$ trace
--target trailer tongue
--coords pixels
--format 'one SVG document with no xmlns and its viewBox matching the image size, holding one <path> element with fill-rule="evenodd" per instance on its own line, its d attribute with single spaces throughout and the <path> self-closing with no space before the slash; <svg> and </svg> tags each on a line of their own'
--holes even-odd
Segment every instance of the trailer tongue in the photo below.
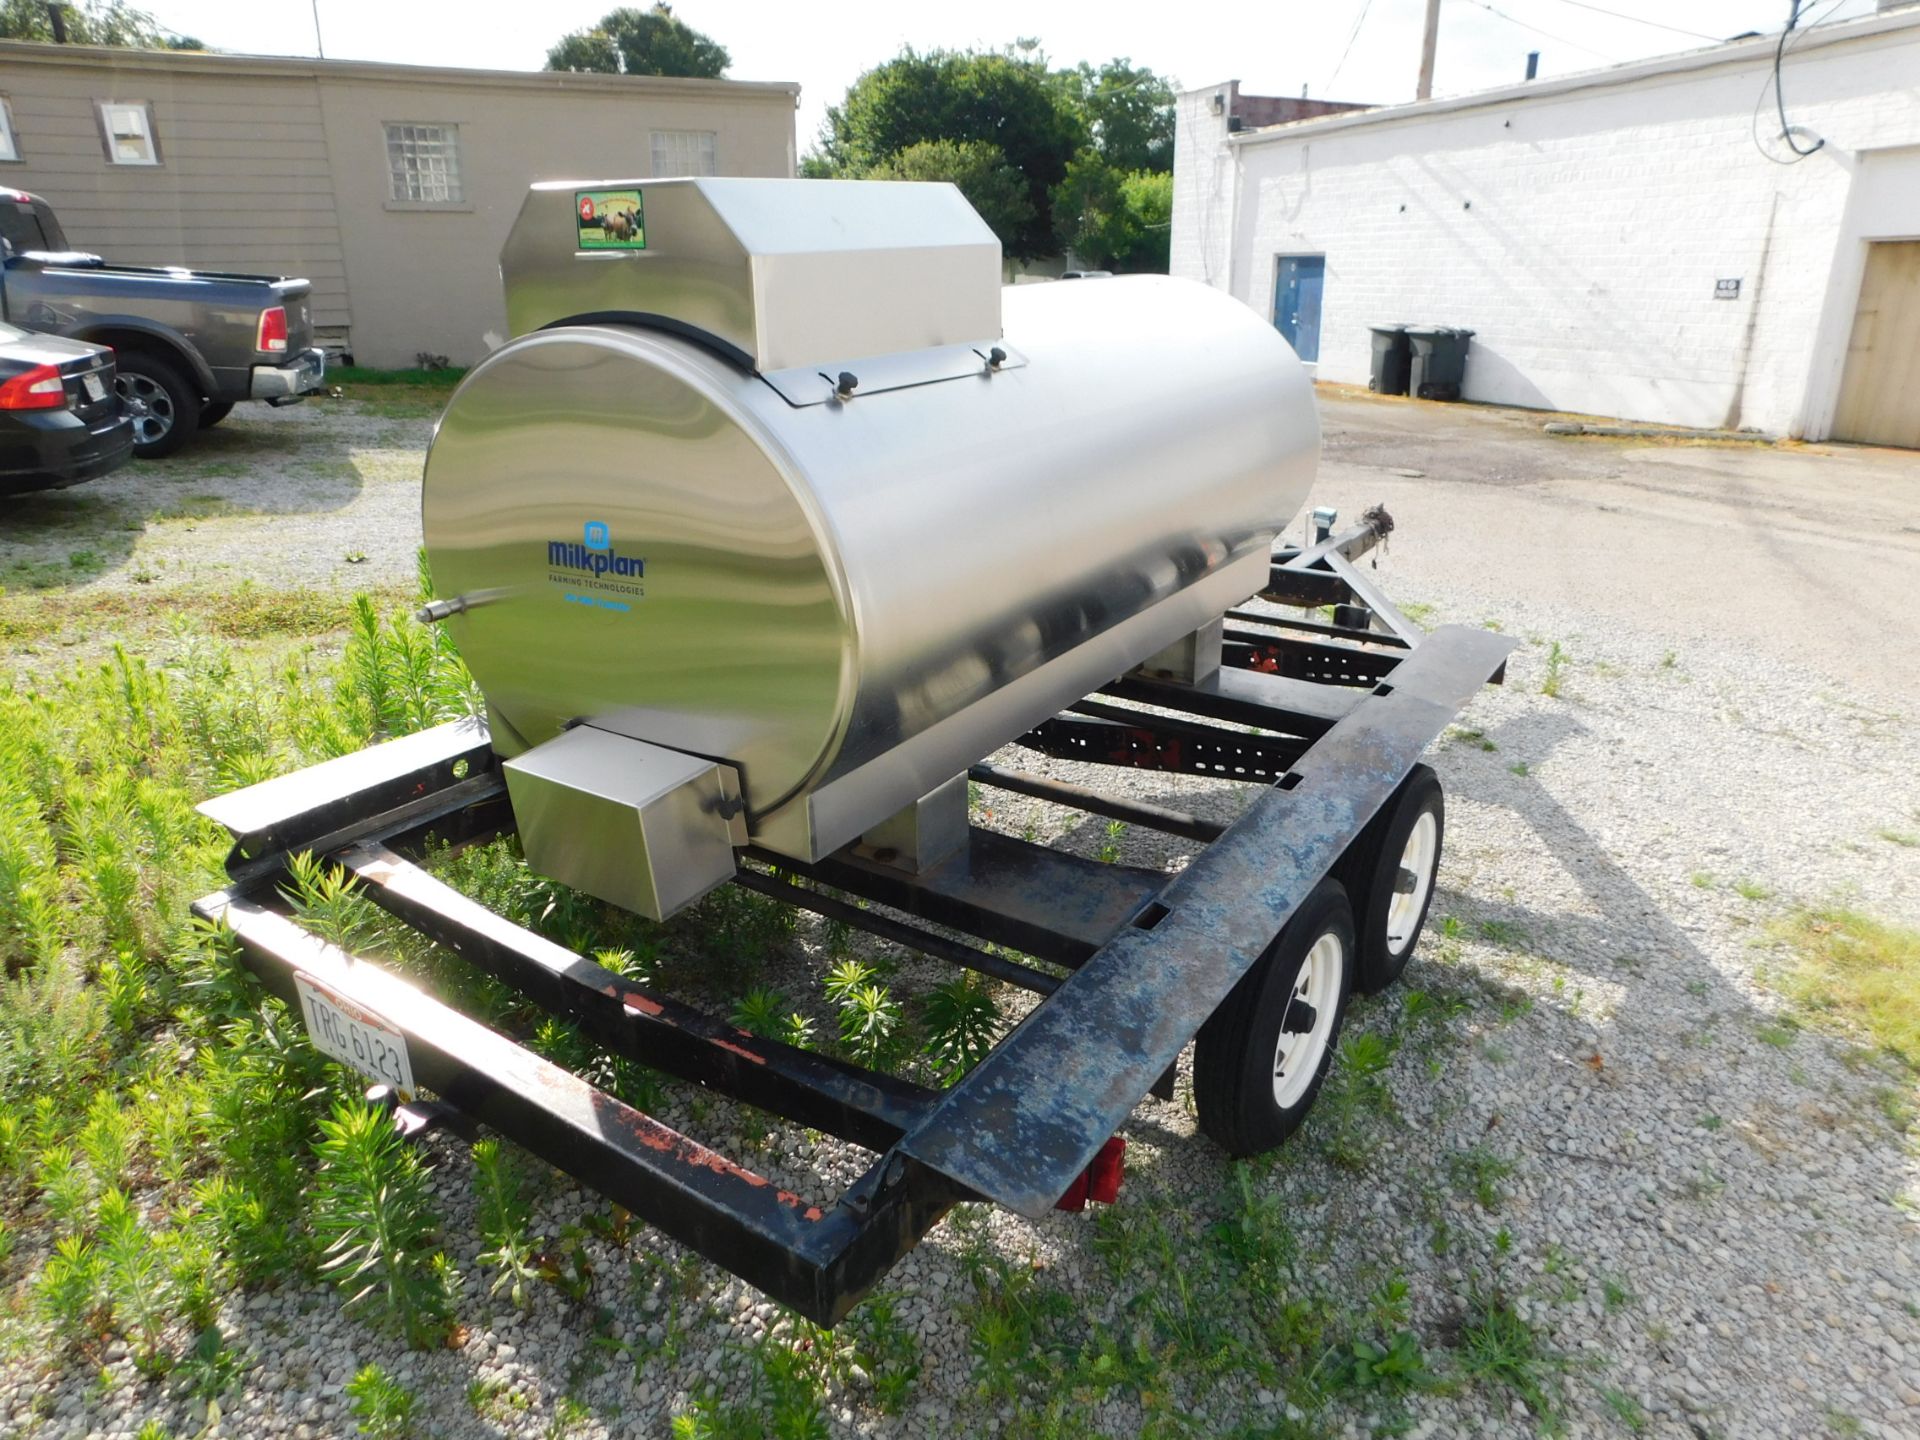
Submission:
<svg viewBox="0 0 1920 1440">
<path fill-rule="evenodd" d="M 1444 804 L 1419 755 L 1503 664 L 1512 642 L 1479 630 L 1412 627 L 1352 564 L 1392 527 L 1383 512 L 1295 547 L 1275 542 L 1306 494 L 1319 437 L 1304 373 L 1271 328 L 1206 288 L 1144 277 L 1009 292 L 1004 323 L 993 238 L 947 186 L 631 180 L 535 187 L 502 257 L 516 338 L 474 372 L 451 402 L 427 466 L 425 532 L 444 598 L 422 615 L 450 626 L 488 701 L 488 721 L 450 724 L 207 802 L 202 810 L 234 834 L 230 887 L 195 907 L 230 924 L 254 972 L 305 1017 L 315 1045 L 399 1095 L 401 1123 L 493 1127 L 813 1320 L 834 1323 L 960 1199 L 988 1199 L 1030 1216 L 1114 1193 L 1120 1128 L 1149 1090 L 1164 1094 L 1190 1041 L 1200 1128 L 1235 1154 L 1270 1148 L 1301 1122 L 1331 1062 L 1348 993 L 1391 983 L 1417 943 L 1441 849 Z M 531 867 L 612 903 L 661 918 L 730 882 L 1042 997 L 982 1063 L 945 1091 L 746 1033 L 525 930 L 455 892 L 415 863 L 430 840 L 469 844 L 518 830 Z M 388 912 L 609 1050 L 872 1151 L 870 1168 L 837 1198 L 793 1195 L 294 923 L 275 889 L 292 855 L 323 855 Z M 1096 861 L 969 823 L 968 780 L 1205 843 L 1178 876 Z M 1232 826 L 989 762 L 1007 742 L 1078 762 L 1222 777 L 1261 789 Z M 1242 600 L 1334 607 L 1332 624 Z"/>
</svg>

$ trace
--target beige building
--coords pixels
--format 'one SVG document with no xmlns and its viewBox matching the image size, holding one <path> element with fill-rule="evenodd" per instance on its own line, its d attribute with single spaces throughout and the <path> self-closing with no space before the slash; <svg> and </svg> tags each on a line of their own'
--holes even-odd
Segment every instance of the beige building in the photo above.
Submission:
<svg viewBox="0 0 1920 1440">
<path fill-rule="evenodd" d="M 688 175 L 792 176 L 798 85 L 537 72 L 511 72 L 0 42 L 0 186 L 39 193 L 56 207 L 72 244 L 116 261 L 309 277 L 321 342 L 370 366 L 409 366 L 424 352 L 471 364 L 506 334 L 497 256 L 530 182 L 543 179 Z"/>
</svg>

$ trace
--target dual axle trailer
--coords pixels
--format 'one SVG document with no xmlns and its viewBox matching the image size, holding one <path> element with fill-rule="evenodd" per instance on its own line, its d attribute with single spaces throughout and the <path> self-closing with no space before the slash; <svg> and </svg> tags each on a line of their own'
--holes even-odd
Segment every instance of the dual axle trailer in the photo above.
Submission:
<svg viewBox="0 0 1920 1440">
<path fill-rule="evenodd" d="M 1034 727 L 1017 742 L 1043 758 L 1239 781 L 1257 794 L 1231 825 L 984 760 L 967 769 L 969 781 L 1180 837 L 1203 847 L 1178 875 L 1108 863 L 975 826 L 936 863 L 914 867 L 868 842 L 807 862 L 748 846 L 731 884 L 1032 993 L 1038 1002 L 972 1071 L 944 1090 L 754 1035 L 510 922 L 445 885 L 419 863 L 430 845 L 484 843 L 516 829 L 506 776 L 485 723 L 453 722 L 214 799 L 202 809 L 234 836 L 226 888 L 197 902 L 196 913 L 230 927 L 246 964 L 272 994 L 301 1011 L 316 1047 L 361 1071 L 394 1101 L 397 1126 L 496 1131 L 814 1322 L 839 1321 L 957 1202 L 988 1200 L 1030 1217 L 1112 1196 L 1119 1178 L 1113 1138 L 1145 1095 L 1171 1096 L 1178 1057 L 1191 1042 L 1199 1128 L 1233 1155 L 1269 1150 L 1299 1124 L 1329 1068 L 1348 996 L 1392 983 L 1414 949 L 1432 897 L 1445 822 L 1439 783 L 1419 758 L 1485 682 L 1501 680 L 1511 640 L 1454 625 L 1426 634 L 1405 619 L 1355 564 L 1393 525 L 1378 509 L 1340 534 L 1320 511 L 1311 540 L 1274 548 L 1259 608 L 1234 608 L 1193 636 L 1184 665 L 1135 668 Z M 872 1152 L 872 1163 L 841 1195 L 796 1195 L 297 923 L 279 886 L 302 853 L 346 873 L 383 910 L 616 1054 Z"/>
</svg>

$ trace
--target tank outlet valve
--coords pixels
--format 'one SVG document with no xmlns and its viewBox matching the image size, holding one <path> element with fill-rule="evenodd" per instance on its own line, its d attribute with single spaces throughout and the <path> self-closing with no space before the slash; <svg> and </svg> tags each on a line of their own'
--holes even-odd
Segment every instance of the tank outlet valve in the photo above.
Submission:
<svg viewBox="0 0 1920 1440">
<path fill-rule="evenodd" d="M 463 611 L 468 607 L 464 597 L 457 597 L 449 600 L 435 600 L 420 606 L 415 613 L 416 620 L 422 624 L 435 624 Z"/>
</svg>

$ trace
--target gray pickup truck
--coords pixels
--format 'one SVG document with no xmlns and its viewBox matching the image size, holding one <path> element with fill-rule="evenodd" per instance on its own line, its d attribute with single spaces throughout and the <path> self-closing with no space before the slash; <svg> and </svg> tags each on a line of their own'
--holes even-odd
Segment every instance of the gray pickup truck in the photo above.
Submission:
<svg viewBox="0 0 1920 1440">
<path fill-rule="evenodd" d="M 117 352 L 117 387 L 133 421 L 136 457 L 154 458 L 173 453 L 199 430 L 219 423 L 240 400 L 288 405 L 323 387 L 325 354 L 313 346 L 308 280 L 189 270 L 110 265 L 96 255 L 72 250 L 52 208 L 41 197 L 0 188 L 0 318 L 19 328 L 68 336 L 110 346 Z"/>
</svg>

